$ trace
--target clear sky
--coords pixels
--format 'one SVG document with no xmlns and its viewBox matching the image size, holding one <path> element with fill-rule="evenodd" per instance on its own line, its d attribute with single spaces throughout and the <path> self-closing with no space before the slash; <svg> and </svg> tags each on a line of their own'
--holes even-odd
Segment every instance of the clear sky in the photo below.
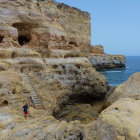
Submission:
<svg viewBox="0 0 140 140">
<path fill-rule="evenodd" d="M 105 52 L 111 54 L 120 54 L 136 56 L 140 56 L 140 0 L 55 0 L 58 2 L 64 3 L 78 8 L 91 14 L 92 37 L 92 45 L 98 44 L 102 44 L 105 48 Z"/>
</svg>

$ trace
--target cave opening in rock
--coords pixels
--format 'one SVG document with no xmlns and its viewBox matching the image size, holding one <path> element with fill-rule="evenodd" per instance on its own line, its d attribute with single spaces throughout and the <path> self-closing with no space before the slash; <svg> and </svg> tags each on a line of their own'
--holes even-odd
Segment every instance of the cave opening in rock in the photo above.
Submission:
<svg viewBox="0 0 140 140">
<path fill-rule="evenodd" d="M 31 39 L 31 30 L 33 27 L 34 26 L 30 23 L 15 23 L 12 25 L 15 29 L 16 27 L 18 31 L 18 43 L 22 46 L 26 44 L 30 43 Z"/>
<path fill-rule="evenodd" d="M 12 52 L 11 57 L 14 58 L 16 57 L 16 52 Z"/>
<path fill-rule="evenodd" d="M 6 100 L 4 100 L 3 104 L 6 105 L 8 105 L 8 101 Z"/>
<path fill-rule="evenodd" d="M 4 87 L 2 86 L 4 85 L 0 84 L 0 88 Z"/>
<path fill-rule="evenodd" d="M 8 101 L 6 100 L 3 101 L 3 106 L 8 105 Z"/>
<path fill-rule="evenodd" d="M 16 89 L 13 89 L 12 94 L 16 94 Z"/>
<path fill-rule="evenodd" d="M 21 46 L 22 46 L 30 42 L 30 37 L 26 35 L 19 35 L 18 37 L 18 41 Z"/>
<path fill-rule="evenodd" d="M 60 120 L 64 120 L 68 122 L 76 120 L 82 121 L 80 122 L 86 124 L 95 120 L 96 120 L 101 112 L 108 107 L 107 103 L 103 100 L 98 98 L 94 98 L 90 96 L 84 95 L 80 95 L 78 96 L 72 96 L 70 97 L 68 102 L 64 104 L 62 104 L 60 108 L 61 108 L 59 112 L 58 112 L 53 115 L 56 119 Z"/>
<path fill-rule="evenodd" d="M 6 100 L 5 100 L 0 103 L 0 107 L 4 107 L 8 105 L 10 103 Z"/>
<path fill-rule="evenodd" d="M 70 41 L 69 44 L 71 45 L 78 46 L 76 42 L 72 41 Z"/>
<path fill-rule="evenodd" d="M 4 38 L 4 36 L 0 35 L 0 42 L 1 44 Z"/>
</svg>

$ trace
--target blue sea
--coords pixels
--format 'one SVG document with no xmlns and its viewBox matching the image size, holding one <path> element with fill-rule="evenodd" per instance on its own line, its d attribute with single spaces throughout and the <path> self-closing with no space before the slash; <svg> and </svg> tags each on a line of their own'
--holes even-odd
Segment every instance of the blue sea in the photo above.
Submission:
<svg viewBox="0 0 140 140">
<path fill-rule="evenodd" d="M 126 59 L 126 68 L 119 69 L 107 70 L 100 70 L 101 73 L 105 75 L 111 87 L 112 86 L 116 86 L 124 82 L 133 74 L 137 72 L 140 72 L 140 56 L 127 56 Z"/>
</svg>

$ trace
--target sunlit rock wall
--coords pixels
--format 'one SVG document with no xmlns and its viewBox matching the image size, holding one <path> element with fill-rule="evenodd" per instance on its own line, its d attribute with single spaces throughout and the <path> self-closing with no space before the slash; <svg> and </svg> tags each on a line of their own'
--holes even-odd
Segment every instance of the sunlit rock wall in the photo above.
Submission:
<svg viewBox="0 0 140 140">
<path fill-rule="evenodd" d="M 49 48 L 60 49 L 67 49 L 83 47 L 89 47 L 91 42 L 91 29 L 90 16 L 87 12 L 83 12 L 78 9 L 62 4 L 57 3 L 52 1 L 39 1 L 33 0 L 29 1 L 25 0 L 1 0 L 0 3 L 0 43 L 2 43 L 6 47 L 13 46 L 17 46 L 17 47 L 21 46 L 26 45 L 26 47 L 34 49 L 45 49 Z"/>
</svg>

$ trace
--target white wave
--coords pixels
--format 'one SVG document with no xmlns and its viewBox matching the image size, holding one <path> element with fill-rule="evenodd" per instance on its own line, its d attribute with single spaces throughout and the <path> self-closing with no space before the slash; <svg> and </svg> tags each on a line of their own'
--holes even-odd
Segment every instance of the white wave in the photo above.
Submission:
<svg viewBox="0 0 140 140">
<path fill-rule="evenodd" d="M 103 73 L 119 73 L 123 71 L 106 71 L 104 72 L 100 72 Z"/>
<path fill-rule="evenodd" d="M 118 86 L 118 84 L 108 84 L 111 86 Z"/>
</svg>

